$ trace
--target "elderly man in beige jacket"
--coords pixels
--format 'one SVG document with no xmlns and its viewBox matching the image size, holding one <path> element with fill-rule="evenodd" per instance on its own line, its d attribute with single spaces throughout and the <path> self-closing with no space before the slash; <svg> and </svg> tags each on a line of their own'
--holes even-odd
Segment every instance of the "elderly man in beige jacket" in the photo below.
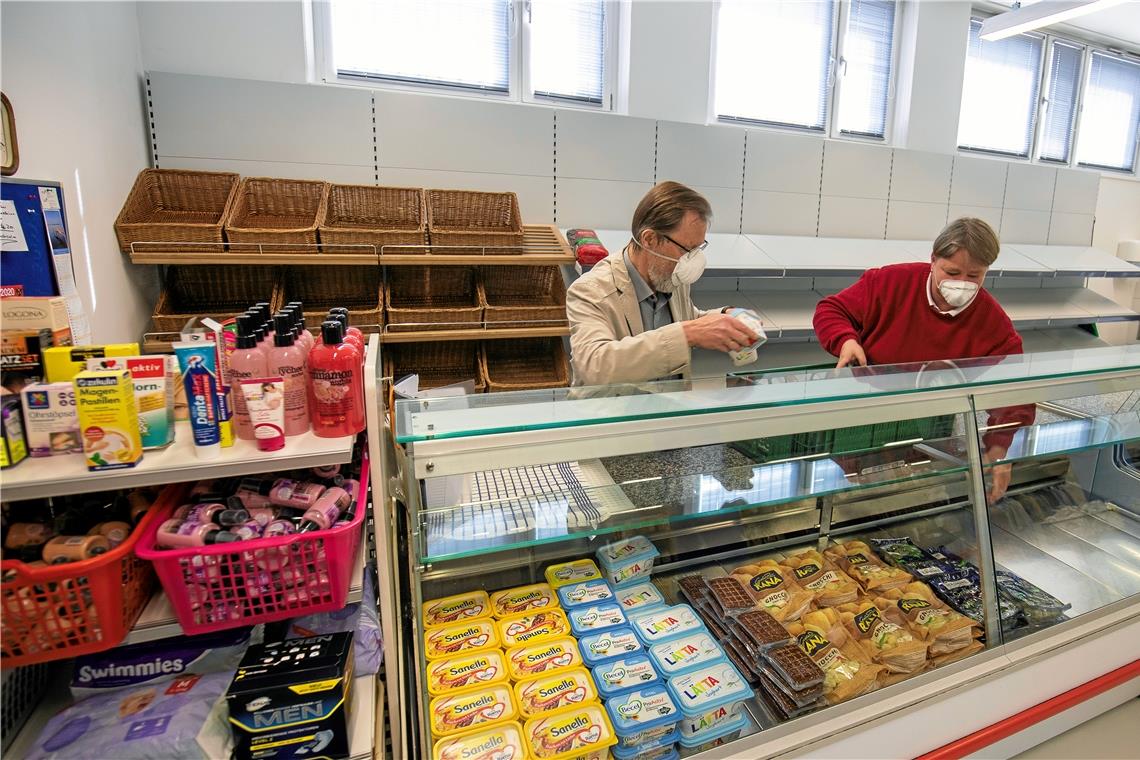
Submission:
<svg viewBox="0 0 1140 760">
<path fill-rule="evenodd" d="M 692 347 L 731 352 L 753 344 L 759 337 L 740 321 L 720 310 L 705 312 L 693 305 L 689 288 L 702 274 L 711 206 L 701 194 L 679 183 L 667 181 L 654 186 L 639 203 L 632 218 L 632 240 L 620 254 L 612 253 L 580 278 L 567 291 L 574 386 L 640 382 L 689 376 Z"/>
</svg>

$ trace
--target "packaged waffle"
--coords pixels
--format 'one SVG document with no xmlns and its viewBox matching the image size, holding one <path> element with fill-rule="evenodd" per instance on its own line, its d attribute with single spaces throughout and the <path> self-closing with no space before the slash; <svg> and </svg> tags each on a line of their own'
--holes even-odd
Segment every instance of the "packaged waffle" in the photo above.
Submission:
<svg viewBox="0 0 1140 760">
<path fill-rule="evenodd" d="M 975 621 L 953 610 L 936 598 L 931 590 L 925 584 L 914 582 L 901 589 L 890 590 L 875 599 L 875 604 L 885 611 L 893 606 L 918 636 L 929 643 L 929 652 L 931 656 L 949 653 L 969 645 L 975 637 L 981 635 L 981 628 Z"/>
<path fill-rule="evenodd" d="M 436 742 L 433 754 L 433 760 L 500 760 L 504 758 L 525 758 L 527 750 L 521 725 L 515 721 L 497 724 L 478 730 L 456 736 L 444 738 Z"/>
<path fill-rule="evenodd" d="M 477 590 L 471 592 L 428 601 L 423 605 L 423 619 L 425 628 L 441 627 L 463 622 L 485 619 L 491 617 L 491 607 L 489 597 L 485 591 Z"/>
<path fill-rule="evenodd" d="M 537 643 L 570 635 L 571 628 L 564 612 L 557 608 L 550 608 L 497 621 L 498 632 L 504 647 L 509 648 L 519 645 Z"/>
<path fill-rule="evenodd" d="M 585 669 L 577 668 L 562 671 L 519 682 L 515 686 L 515 693 L 522 715 L 527 718 L 569 707 L 597 701 L 598 695 L 592 678 Z"/>
<path fill-rule="evenodd" d="M 824 673 L 824 697 L 829 703 L 834 704 L 868 693 L 878 687 L 877 678 L 883 667 L 867 663 L 866 656 L 858 645 L 850 644 L 841 648 L 825 637 L 823 631 L 810 624 L 794 623 L 789 626 L 789 632 L 793 634 L 801 650 L 811 658 Z"/>
<path fill-rule="evenodd" d="M 789 720 L 812 711 L 824 703 L 819 696 L 802 705 L 791 698 L 773 676 L 765 672 L 760 675 L 759 682 L 759 694 L 771 711 L 783 720 Z"/>
<path fill-rule="evenodd" d="M 500 684 L 481 689 L 466 691 L 434 698 L 430 703 L 429 710 L 432 733 L 437 736 L 446 736 L 501 722 L 513 720 L 518 714 L 518 710 L 514 695 L 508 685 Z"/>
<path fill-rule="evenodd" d="M 833 606 L 854 601 L 859 595 L 860 587 L 856 582 L 814 550 L 808 550 L 785 558 L 785 565 L 793 570 L 795 581 L 806 591 L 812 593 L 815 602 L 821 606 Z"/>
<path fill-rule="evenodd" d="M 725 621 L 738 614 L 755 608 L 755 603 L 751 595 L 747 592 L 739 579 L 730 575 L 723 577 L 707 580 L 709 590 L 708 595 L 714 610 L 721 619 Z"/>
<path fill-rule="evenodd" d="M 524 736 L 535 760 L 567 760 L 603 750 L 617 743 L 617 738 L 607 714 L 599 704 L 588 704 L 534 717 L 527 721 L 524 727 Z"/>
<path fill-rule="evenodd" d="M 732 626 L 737 636 L 750 652 L 757 654 L 768 648 L 784 645 L 790 641 L 790 636 L 787 631 L 772 615 L 762 610 L 752 610 L 739 615 L 733 622 Z"/>
<path fill-rule="evenodd" d="M 548 608 L 558 606 L 558 600 L 549 584 L 542 583 L 508 589 L 494 593 L 490 597 L 491 612 L 495 618 L 500 619 Z"/>
<path fill-rule="evenodd" d="M 699 574 L 692 574 L 680 578 L 677 582 L 680 592 L 690 605 L 696 606 L 700 601 L 704 599 L 708 588 L 705 578 Z"/>
<path fill-rule="evenodd" d="M 433 697 L 478 686 L 486 686 L 506 682 L 509 676 L 504 655 L 498 650 L 487 651 L 436 660 L 428 663 L 427 674 L 428 691 Z"/>
<path fill-rule="evenodd" d="M 735 636 L 729 636 L 721 642 L 726 657 L 746 679 L 750 685 L 757 685 L 761 669 L 756 657 L 748 653 L 745 648 Z"/>
<path fill-rule="evenodd" d="M 764 652 L 765 670 L 770 667 L 780 682 L 786 685 L 794 692 L 803 692 L 818 687 L 822 690 L 825 679 L 823 670 L 796 643 L 773 648 Z"/>
<path fill-rule="evenodd" d="M 515 647 L 507 651 L 506 656 L 507 667 L 511 678 L 515 680 L 523 680 L 532 678 L 541 674 L 551 674 L 558 671 L 582 666 L 582 660 L 577 643 L 570 636 L 535 644 Z"/>
<path fill-rule="evenodd" d="M 424 635 L 425 639 L 425 657 L 430 660 L 439 659 L 499 648 L 500 642 L 499 634 L 493 622 L 489 620 L 476 620 L 476 621 L 427 630 Z"/>
<path fill-rule="evenodd" d="M 758 605 L 769 613 L 779 622 L 796 620 L 809 609 L 814 595 L 803 590 L 794 580 L 794 571 L 790 568 L 781 566 L 773 560 L 763 560 L 756 563 L 735 568 L 730 575 L 739 579 Z"/>
<path fill-rule="evenodd" d="M 872 661 L 882 664 L 892 673 L 913 674 L 926 666 L 927 646 L 925 641 L 910 632 L 909 628 L 903 620 L 895 622 L 887 617 L 872 601 L 865 600 L 861 602 L 840 606 L 837 610 L 854 641 L 861 646 Z"/>
<path fill-rule="evenodd" d="M 914 577 L 900 568 L 890 566 L 881 561 L 866 543 L 858 540 L 838 544 L 830 548 L 826 555 L 859 584 L 866 593 L 881 591 L 902 586 L 912 581 Z"/>
</svg>

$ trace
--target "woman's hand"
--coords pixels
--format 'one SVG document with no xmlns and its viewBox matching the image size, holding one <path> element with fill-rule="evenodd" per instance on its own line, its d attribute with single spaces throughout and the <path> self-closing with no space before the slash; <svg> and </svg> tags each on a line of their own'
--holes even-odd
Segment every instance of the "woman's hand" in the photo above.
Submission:
<svg viewBox="0 0 1140 760">
<path fill-rule="evenodd" d="M 990 505 L 994 504 L 1003 498 L 1011 482 L 1012 463 L 996 464 L 989 469 L 991 484 L 986 496 Z M 986 451 L 983 455 L 983 462 L 988 464 L 1006 457 L 1006 450 L 995 446 Z"/>
<path fill-rule="evenodd" d="M 849 339 L 843 343 L 840 351 L 839 358 L 836 368 L 842 368 L 854 364 L 861 366 L 867 366 L 868 362 L 864 351 L 861 345 L 854 339 Z"/>
</svg>

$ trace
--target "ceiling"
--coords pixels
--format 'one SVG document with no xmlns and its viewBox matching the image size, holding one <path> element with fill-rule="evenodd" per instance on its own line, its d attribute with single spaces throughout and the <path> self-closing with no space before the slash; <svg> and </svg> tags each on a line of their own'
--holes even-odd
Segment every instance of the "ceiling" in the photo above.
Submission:
<svg viewBox="0 0 1140 760">
<path fill-rule="evenodd" d="M 1107 8 L 1070 21 L 1068 25 L 1073 27 L 1120 40 L 1140 48 L 1140 1 L 1133 0 L 1125 3 Z"/>
</svg>

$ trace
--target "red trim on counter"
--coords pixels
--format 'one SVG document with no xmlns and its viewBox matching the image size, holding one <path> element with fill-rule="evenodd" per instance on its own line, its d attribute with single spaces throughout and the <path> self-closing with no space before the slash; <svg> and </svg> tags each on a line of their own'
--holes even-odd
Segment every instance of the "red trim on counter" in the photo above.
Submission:
<svg viewBox="0 0 1140 760">
<path fill-rule="evenodd" d="M 1127 665 L 1110 672 L 987 727 L 921 756 L 917 760 L 956 760 L 970 755 L 1122 684 L 1140 675 L 1140 658 Z"/>
</svg>

